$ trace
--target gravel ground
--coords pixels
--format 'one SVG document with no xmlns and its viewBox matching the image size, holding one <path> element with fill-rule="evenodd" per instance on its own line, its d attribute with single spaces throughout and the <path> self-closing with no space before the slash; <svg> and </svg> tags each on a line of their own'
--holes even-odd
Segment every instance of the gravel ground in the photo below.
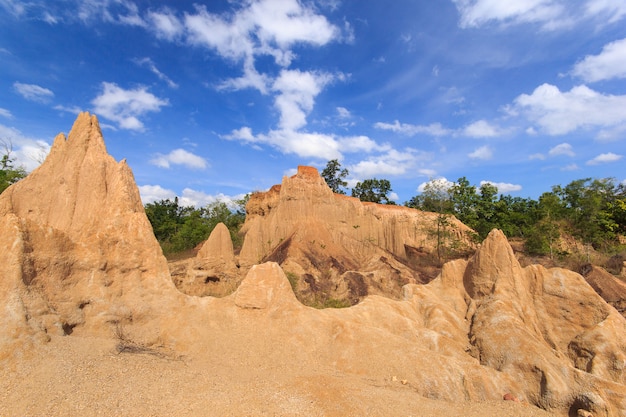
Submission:
<svg viewBox="0 0 626 417">
<path fill-rule="evenodd" d="M 419 397 L 409 384 L 392 376 L 383 380 L 373 380 L 357 375 L 339 374 L 334 370 L 319 368 L 312 374 L 308 365 L 306 370 L 264 362 L 261 357 L 254 361 L 236 359 L 250 354 L 246 345 L 224 357 L 211 352 L 190 357 L 177 357 L 166 352 L 127 352 L 119 353 L 114 340 L 70 336 L 58 337 L 31 353 L 30 357 L 6 364 L 0 372 L 0 417 L 19 416 L 311 416 L 508 416 L 555 416 L 528 404 L 505 401 L 478 403 L 461 402 L 453 403 Z"/>
</svg>

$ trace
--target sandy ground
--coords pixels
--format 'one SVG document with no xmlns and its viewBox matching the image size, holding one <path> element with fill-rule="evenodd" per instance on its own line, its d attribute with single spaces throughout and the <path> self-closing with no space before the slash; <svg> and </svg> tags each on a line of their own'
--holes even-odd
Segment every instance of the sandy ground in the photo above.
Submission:
<svg viewBox="0 0 626 417">
<path fill-rule="evenodd" d="M 55 338 L 29 355 L 0 370 L 0 417 L 19 416 L 345 416 L 555 416 L 528 404 L 505 401 L 478 403 L 459 402 L 453 403 L 425 398 L 417 394 L 410 384 L 394 377 L 378 380 L 352 375 L 338 374 L 335 370 L 319 368 L 312 372 L 263 361 L 262 357 L 247 361 L 246 356 L 255 355 L 244 346 L 226 356 L 208 352 L 191 357 L 179 357 L 166 352 L 118 353 L 116 340 L 69 336 Z"/>
</svg>

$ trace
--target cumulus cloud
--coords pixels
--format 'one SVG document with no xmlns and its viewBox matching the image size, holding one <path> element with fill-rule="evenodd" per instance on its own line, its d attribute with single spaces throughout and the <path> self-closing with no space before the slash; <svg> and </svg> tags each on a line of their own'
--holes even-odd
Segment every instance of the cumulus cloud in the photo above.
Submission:
<svg viewBox="0 0 626 417">
<path fill-rule="evenodd" d="M 187 207 L 203 207 L 218 202 L 222 202 L 232 209 L 237 208 L 237 201 L 243 199 L 245 194 L 230 196 L 220 193 L 214 195 L 188 188 L 184 188 L 180 196 L 175 191 L 165 188 L 159 185 L 143 185 L 138 186 L 143 204 L 154 203 L 152 202 L 168 199 L 172 200 L 177 197 L 180 206 Z"/>
<path fill-rule="evenodd" d="M 468 155 L 468 157 L 472 159 L 487 160 L 491 159 L 493 155 L 493 151 L 492 150 L 489 146 L 485 145 L 485 146 L 480 147 L 475 150 Z"/>
<path fill-rule="evenodd" d="M 158 11 L 149 11 L 146 16 L 146 21 L 148 22 L 148 26 L 155 34 L 158 38 L 172 41 L 182 36 L 184 29 L 184 25 L 171 9 L 166 7 Z"/>
<path fill-rule="evenodd" d="M 392 123 L 377 122 L 373 126 L 378 129 L 391 131 L 409 136 L 414 136 L 418 134 L 424 134 L 437 137 L 444 136 L 452 133 L 452 131 L 443 127 L 440 123 L 435 123 L 428 125 L 417 125 L 404 123 L 400 123 L 397 119 Z"/>
<path fill-rule="evenodd" d="M 183 22 L 186 32 L 187 42 L 207 47 L 215 50 L 224 57 L 238 61 L 248 59 L 255 56 L 266 55 L 272 56 L 277 64 L 284 66 L 289 65 L 294 56 L 290 49 L 296 43 L 306 43 L 318 46 L 324 45 L 339 37 L 340 33 L 339 29 L 328 22 L 324 16 L 316 14 L 314 10 L 295 0 L 276 1 L 263 0 L 250 2 L 243 8 L 229 16 L 218 15 L 208 12 L 204 6 L 197 6 L 195 14 L 186 14 Z"/>
<path fill-rule="evenodd" d="M 134 89 L 125 90 L 114 83 L 102 82 L 102 93 L 92 100 L 94 107 L 94 112 L 107 119 L 117 123 L 120 128 L 124 129 L 140 131 L 144 131 L 144 125 L 138 118 L 147 113 L 160 111 L 161 107 L 168 105 L 168 100 L 159 98 L 147 91 L 147 87 L 141 86 Z"/>
<path fill-rule="evenodd" d="M 519 191 L 523 188 L 522 187 L 521 185 L 514 184 L 501 182 L 487 181 L 481 181 L 480 186 L 487 184 L 490 184 L 494 186 L 498 189 L 498 193 L 500 193 L 504 194 L 512 192 Z"/>
<path fill-rule="evenodd" d="M 207 168 L 208 164 L 206 160 L 203 158 L 180 148 L 174 150 L 167 154 L 158 154 L 149 162 L 155 165 L 164 168 L 169 168 L 173 165 L 181 165 L 191 169 L 197 169 L 199 170 Z"/>
<path fill-rule="evenodd" d="M 54 96 L 54 93 L 50 90 L 41 86 L 33 84 L 28 84 L 17 82 L 16 81 L 13 85 L 14 90 L 24 98 L 28 100 L 43 103 L 49 102 Z"/>
<path fill-rule="evenodd" d="M 176 197 L 176 193 L 172 190 L 166 189 L 158 185 L 143 185 L 138 187 L 143 205 L 157 201 L 168 199 L 173 199 Z"/>
<path fill-rule="evenodd" d="M 486 138 L 495 137 L 500 135 L 504 133 L 501 129 L 495 126 L 484 120 L 480 120 L 470 124 L 463 128 L 462 133 L 465 136 L 476 138 Z"/>
<path fill-rule="evenodd" d="M 359 178 L 370 178 L 385 175 L 401 175 L 406 173 L 415 168 L 418 162 L 428 156 L 412 149 L 408 148 L 402 151 L 392 149 L 380 155 L 373 156 L 348 167 L 351 174 Z"/>
<path fill-rule="evenodd" d="M 278 93 L 275 99 L 275 105 L 280 113 L 280 128 L 286 130 L 296 130 L 306 125 L 306 118 L 313 108 L 315 102 L 315 98 L 321 91 L 323 87 L 334 79 L 333 75 L 326 73 L 320 73 L 307 71 L 291 70 L 282 70 L 277 78 L 274 82 L 272 89 Z"/>
<path fill-rule="evenodd" d="M 448 190 L 456 184 L 453 182 L 448 180 L 444 176 L 439 178 L 435 178 L 428 181 L 422 183 L 418 186 L 417 191 L 421 193 L 425 191 L 426 185 L 430 184 L 434 186 L 435 189 L 440 190 Z"/>
<path fill-rule="evenodd" d="M 616 78 L 626 78 L 626 38 L 615 41 L 604 46 L 602 51 L 599 55 L 587 56 L 575 65 L 572 71 L 573 75 L 581 78 L 587 82 L 594 82 Z"/>
<path fill-rule="evenodd" d="M 207 205 L 219 202 L 224 203 L 230 208 L 233 209 L 238 208 L 237 201 L 244 198 L 245 194 L 240 194 L 231 196 L 220 193 L 214 195 L 205 193 L 205 192 L 194 190 L 190 188 L 184 188 L 182 194 L 182 195 L 179 199 L 179 204 L 183 206 L 205 207 Z"/>
<path fill-rule="evenodd" d="M 601 94 L 584 85 L 573 87 L 569 92 L 562 92 L 555 86 L 548 84 L 543 84 L 535 89 L 531 95 L 523 94 L 517 97 L 514 102 L 514 107 L 522 113 L 531 121 L 537 124 L 542 130 L 551 135 L 563 135 L 582 128 L 614 128 L 626 125 L 626 114 L 622 109 L 626 108 L 626 95 L 615 95 Z"/>
<path fill-rule="evenodd" d="M 0 124 L 0 151 L 5 151 L 5 146 L 11 151 L 11 155 L 14 159 L 15 166 L 21 166 L 28 172 L 32 171 L 42 163 L 49 152 L 50 148 L 50 144 L 43 140 L 26 136 L 18 129 Z"/>
<path fill-rule="evenodd" d="M 557 145 L 549 150 L 548 154 L 551 156 L 556 156 L 563 155 L 572 157 L 576 156 L 571 145 L 567 143 L 563 143 L 558 145 Z"/>
<path fill-rule="evenodd" d="M 623 156 L 610 152 L 609 153 L 605 153 L 601 154 L 590 160 L 585 163 L 588 165 L 597 165 L 615 162 L 621 160 Z"/>
</svg>

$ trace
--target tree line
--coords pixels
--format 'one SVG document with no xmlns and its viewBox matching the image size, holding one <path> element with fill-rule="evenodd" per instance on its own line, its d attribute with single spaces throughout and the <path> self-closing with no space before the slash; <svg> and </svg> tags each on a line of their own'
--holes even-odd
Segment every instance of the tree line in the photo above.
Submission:
<svg viewBox="0 0 626 417">
<path fill-rule="evenodd" d="M 206 240 L 217 224 L 224 223 L 229 230 L 235 249 L 240 248 L 243 243 L 239 231 L 245 220 L 245 206 L 249 198 L 249 194 L 242 199 L 235 202 L 236 208 L 231 208 L 226 202 L 218 201 L 210 204 L 205 207 L 184 206 L 180 204 L 178 198 L 162 200 L 146 204 L 145 208 L 146 214 L 153 228 L 154 233 L 165 254 L 169 255 L 189 250 Z"/>
<path fill-rule="evenodd" d="M 446 236 L 449 216 L 454 216 L 475 231 L 475 240 L 482 241 L 493 228 L 501 229 L 507 237 L 520 237 L 525 239 L 527 253 L 538 255 L 554 255 L 555 242 L 565 230 L 576 238 L 597 250 L 608 252 L 620 250 L 620 236 L 626 235 L 626 184 L 617 182 L 614 178 L 593 179 L 586 178 L 573 181 L 566 186 L 556 185 L 548 192 L 544 192 L 538 199 L 515 197 L 498 193 L 498 188 L 489 182 L 478 186 L 470 184 L 466 177 L 462 177 L 452 184 L 434 178 L 426 183 L 422 192 L 403 204 L 408 207 L 438 213 L 437 220 L 433 228 L 440 243 Z M 374 179 L 358 182 L 351 195 L 365 201 L 373 201 L 379 203 L 389 203 L 388 194 L 392 190 L 388 180 Z M 322 175 L 333 192 L 345 194 L 346 178 L 349 174 L 348 169 L 343 169 L 337 160 L 328 161 Z"/>
</svg>

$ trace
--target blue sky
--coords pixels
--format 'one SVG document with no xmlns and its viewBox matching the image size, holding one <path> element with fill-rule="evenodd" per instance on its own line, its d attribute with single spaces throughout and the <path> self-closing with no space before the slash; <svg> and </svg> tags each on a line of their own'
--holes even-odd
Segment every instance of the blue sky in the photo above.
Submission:
<svg viewBox="0 0 626 417">
<path fill-rule="evenodd" d="M 184 204 L 201 205 L 271 187 L 302 164 L 323 168 L 328 160 L 337 158 L 350 172 L 350 186 L 366 178 L 388 178 L 400 205 L 418 193 L 419 185 L 436 178 L 453 182 L 464 175 L 475 186 L 485 181 L 498 185 L 500 193 L 536 198 L 556 185 L 587 177 L 626 179 L 626 2 L 622 0 L 399 0 L 389 1 L 291 0 L 134 1 L 128 0 L 0 0 L 0 138 L 13 144 L 14 156 L 30 171 L 41 161 L 57 132 L 68 132 L 79 110 L 97 114 L 109 152 L 118 160 L 128 159 L 145 202 L 179 196 Z"/>
</svg>

